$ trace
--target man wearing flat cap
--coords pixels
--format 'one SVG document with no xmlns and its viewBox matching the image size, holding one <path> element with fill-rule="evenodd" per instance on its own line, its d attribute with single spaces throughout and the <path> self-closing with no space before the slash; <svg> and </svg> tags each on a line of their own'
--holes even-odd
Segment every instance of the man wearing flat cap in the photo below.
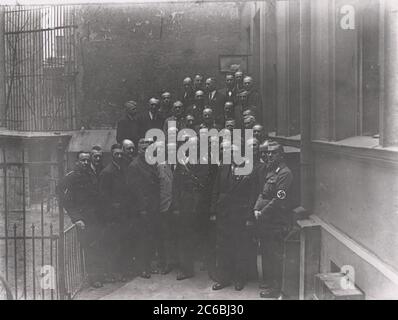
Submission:
<svg viewBox="0 0 398 320">
<path fill-rule="evenodd" d="M 290 221 L 289 215 L 290 207 L 289 201 L 291 188 L 293 177 L 291 170 L 286 165 L 284 161 L 284 153 L 283 146 L 273 141 L 268 143 L 267 160 L 267 172 L 262 190 L 258 197 L 254 207 L 254 215 L 257 221 L 260 236 L 264 249 L 263 253 L 267 260 L 266 272 L 267 284 L 268 288 L 260 293 L 260 296 L 264 298 L 277 298 L 281 296 L 283 251 L 283 240 Z"/>
</svg>

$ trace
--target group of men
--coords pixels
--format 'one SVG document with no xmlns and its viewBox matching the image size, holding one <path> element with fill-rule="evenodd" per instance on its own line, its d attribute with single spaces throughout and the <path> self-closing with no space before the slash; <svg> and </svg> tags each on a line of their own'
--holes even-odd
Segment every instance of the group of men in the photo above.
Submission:
<svg viewBox="0 0 398 320">
<path fill-rule="evenodd" d="M 79 151 L 75 169 L 64 177 L 58 188 L 62 205 L 79 230 L 80 240 L 85 251 L 87 269 L 91 286 L 100 287 L 105 281 L 123 281 L 137 272 L 142 278 L 150 278 L 153 273 L 167 274 L 176 268 L 178 281 L 195 276 L 195 261 L 199 260 L 215 282 L 211 289 L 219 290 L 232 284 L 238 292 L 243 289 L 250 276 L 250 271 L 254 263 L 251 253 L 255 251 L 256 239 L 262 239 L 266 269 L 266 281 L 263 285 L 262 297 L 278 297 L 281 291 L 282 249 L 282 240 L 289 222 L 289 196 L 293 175 L 284 162 L 284 149 L 279 143 L 269 140 L 260 124 L 262 120 L 260 95 L 253 88 L 253 79 L 238 71 L 225 77 L 225 88 L 217 91 L 215 79 L 207 78 L 204 84 L 202 75 L 183 79 L 184 91 L 180 99 L 173 102 L 170 92 L 162 92 L 161 99 L 149 98 L 148 109 L 139 115 L 136 101 L 126 102 L 126 118 L 117 123 L 117 142 L 111 148 L 112 161 L 104 167 L 102 163 L 103 153 L 100 146 L 94 146 L 91 151 Z M 237 174 L 237 169 L 245 163 L 227 162 L 191 163 L 186 159 L 171 165 L 166 159 L 162 163 L 149 164 L 145 156 L 147 148 L 151 145 L 159 152 L 166 150 L 172 142 L 154 141 L 145 137 L 148 130 L 155 128 L 168 132 L 170 121 L 175 121 L 178 130 L 188 128 L 197 131 L 204 129 L 253 129 L 253 139 L 239 141 L 253 150 L 253 170 L 247 175 Z M 236 141 L 221 141 L 220 154 L 236 152 Z"/>
</svg>

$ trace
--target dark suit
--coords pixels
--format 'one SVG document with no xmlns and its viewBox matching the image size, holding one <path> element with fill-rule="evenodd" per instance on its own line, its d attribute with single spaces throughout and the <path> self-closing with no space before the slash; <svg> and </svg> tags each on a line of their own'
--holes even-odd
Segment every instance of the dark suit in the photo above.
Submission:
<svg viewBox="0 0 398 320">
<path fill-rule="evenodd" d="M 220 165 L 217 176 L 213 189 L 212 210 L 216 214 L 217 234 L 217 254 L 218 259 L 217 274 L 217 280 L 221 283 L 229 283 L 232 281 L 246 282 L 248 276 L 249 262 L 251 248 L 254 244 L 251 240 L 250 233 L 246 226 L 246 222 L 250 220 L 254 202 L 260 186 L 259 186 L 257 174 L 262 165 L 259 161 L 254 166 L 252 173 L 244 176 L 237 176 L 233 174 L 233 169 L 232 165 Z"/>
<path fill-rule="evenodd" d="M 119 165 L 112 161 L 102 171 L 100 177 L 100 190 L 102 205 L 106 222 L 106 235 L 105 239 L 109 260 L 109 272 L 123 273 L 127 272 L 133 254 L 130 249 L 132 244 L 130 237 L 133 224 L 133 208 L 129 204 L 130 200 L 126 182 L 126 177 L 125 166 Z"/>
<path fill-rule="evenodd" d="M 150 272 L 150 268 L 151 260 L 159 248 L 161 248 L 159 235 L 161 234 L 160 227 L 159 211 L 160 205 L 160 179 L 158 170 L 156 165 L 150 165 L 146 162 L 144 153 L 134 159 L 128 167 L 127 180 L 130 195 L 132 199 L 136 199 L 135 206 L 138 213 L 137 221 L 138 241 L 139 244 L 137 257 L 138 267 L 141 271 Z"/>
<path fill-rule="evenodd" d="M 85 252 L 87 273 L 90 281 L 94 282 L 100 280 L 105 268 L 103 245 L 102 239 L 104 230 L 104 225 L 100 209 L 98 180 L 91 172 L 91 168 L 84 170 L 80 167 L 76 166 L 73 171 L 67 174 L 61 181 L 57 188 L 57 192 L 60 198 L 60 202 L 73 222 L 74 223 L 80 220 L 84 222 L 85 226 L 84 230 L 78 229 L 79 240 Z"/>
<path fill-rule="evenodd" d="M 192 91 L 188 92 L 184 92 L 181 96 L 181 98 L 180 100 L 183 104 L 184 110 L 188 108 L 188 107 L 194 103 L 194 97 L 195 99 L 194 92 Z"/>
<path fill-rule="evenodd" d="M 206 105 L 212 108 L 215 120 L 218 124 L 222 124 L 224 117 L 224 110 L 225 96 L 219 91 L 215 91 L 215 93 L 210 96 L 210 93 L 208 93 L 204 96 L 206 97 L 205 102 Z"/>
<path fill-rule="evenodd" d="M 140 138 L 144 138 L 147 131 L 154 128 L 163 129 L 164 118 L 162 118 L 160 114 L 156 114 L 151 118 L 149 111 L 146 111 L 141 114 L 138 117 L 137 121 L 139 122 L 140 126 Z"/>
<path fill-rule="evenodd" d="M 194 116 L 194 125 L 199 125 L 202 121 L 202 115 L 204 108 L 205 107 L 200 107 L 195 104 L 192 104 L 194 105 L 190 105 L 185 111 L 185 114 Z"/>
<path fill-rule="evenodd" d="M 256 118 L 258 122 L 262 123 L 262 114 L 263 112 L 262 99 L 261 95 L 257 90 L 253 89 L 249 91 L 248 90 L 247 101 L 247 105 L 255 114 Z"/>
<path fill-rule="evenodd" d="M 134 142 L 135 145 L 137 145 L 138 141 L 141 136 L 141 133 L 140 122 L 135 119 L 131 119 L 127 117 L 124 119 L 120 120 L 117 124 L 116 141 L 121 144 L 124 139 L 128 139 Z"/>
<path fill-rule="evenodd" d="M 237 91 L 235 88 L 231 89 L 227 88 L 224 88 L 219 90 L 219 91 L 224 97 L 224 105 L 226 101 L 227 102 L 233 102 L 235 105 L 235 103 L 237 99 L 236 94 L 237 96 Z"/>
</svg>

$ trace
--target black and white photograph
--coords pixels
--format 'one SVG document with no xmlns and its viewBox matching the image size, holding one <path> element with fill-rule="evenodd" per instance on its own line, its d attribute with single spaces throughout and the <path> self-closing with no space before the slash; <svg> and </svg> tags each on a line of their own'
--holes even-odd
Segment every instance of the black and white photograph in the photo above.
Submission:
<svg viewBox="0 0 398 320">
<path fill-rule="evenodd" d="M 192 317 L 254 319 L 251 302 L 265 311 L 271 300 L 398 300 L 398 0 L 0 0 L 0 300 L 151 300 L 144 317 L 155 319 Z"/>
</svg>

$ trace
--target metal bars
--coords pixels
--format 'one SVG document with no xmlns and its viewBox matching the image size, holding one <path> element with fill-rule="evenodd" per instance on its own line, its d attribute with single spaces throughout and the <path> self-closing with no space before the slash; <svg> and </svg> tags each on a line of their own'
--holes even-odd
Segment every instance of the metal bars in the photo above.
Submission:
<svg viewBox="0 0 398 320">
<path fill-rule="evenodd" d="M 6 95 L 6 125 L 8 129 L 24 131 L 38 131 L 71 130 L 76 129 L 76 103 L 77 99 L 76 84 L 77 69 L 76 48 L 76 27 L 75 10 L 74 6 L 58 5 L 56 6 L 5 6 L 4 15 L 4 23 Z"/>
</svg>

